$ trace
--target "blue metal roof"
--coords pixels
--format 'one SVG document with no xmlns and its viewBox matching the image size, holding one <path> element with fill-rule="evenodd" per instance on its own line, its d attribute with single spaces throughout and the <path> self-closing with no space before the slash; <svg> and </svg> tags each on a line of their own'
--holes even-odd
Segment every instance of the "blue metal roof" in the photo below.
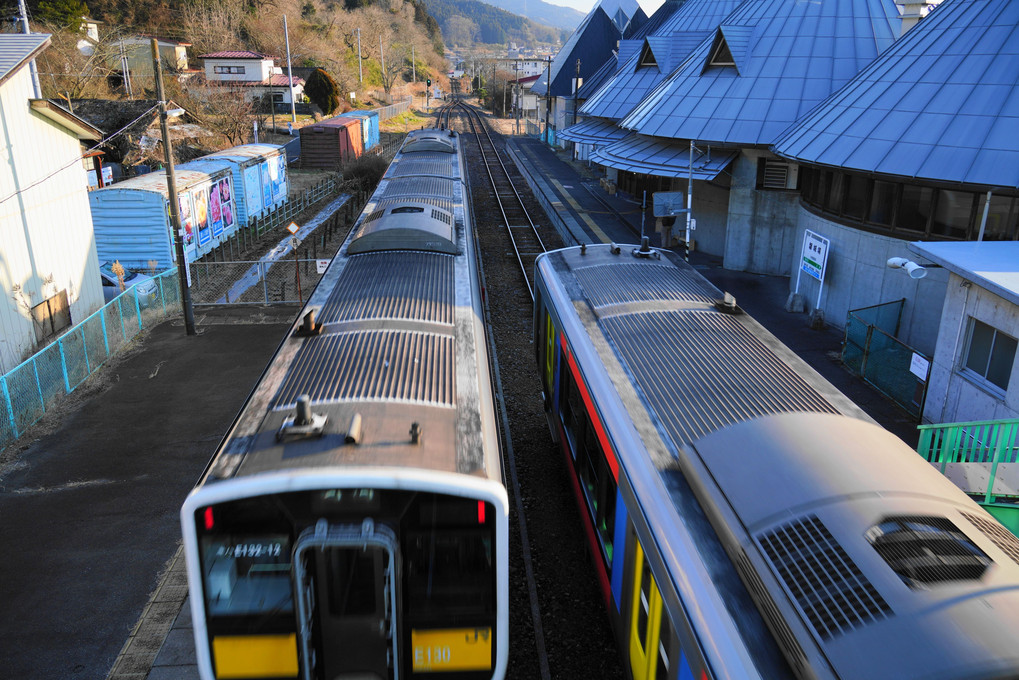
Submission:
<svg viewBox="0 0 1019 680">
<path fill-rule="evenodd" d="M 549 67 L 545 69 L 531 88 L 532 93 L 543 97 L 550 92 L 552 96 L 572 96 L 572 79 L 577 76 L 576 65 L 580 60 L 580 78 L 586 78 L 595 73 L 613 54 L 613 50 L 629 19 L 639 8 L 634 0 L 601 0 L 588 14 L 553 59 L 551 66 L 551 83 L 549 84 Z"/>
<path fill-rule="evenodd" d="M 743 145 L 772 144 L 789 126 L 849 80 L 895 40 L 900 26 L 899 15 L 893 0 L 748 0 L 723 21 L 711 39 L 702 41 L 683 64 L 621 122 L 621 126 L 649 135 Z M 735 66 L 711 65 L 713 48 L 723 39 L 732 54 Z"/>
<path fill-rule="evenodd" d="M 628 171 L 665 177 L 688 177 L 691 171 L 691 149 L 689 143 L 666 139 L 648 137 L 640 134 L 631 134 L 622 140 L 593 151 L 591 160 L 602 165 Z M 713 180 L 736 158 L 739 150 L 702 148 L 698 147 L 693 151 L 692 168 L 693 178 L 697 180 Z"/>
<path fill-rule="evenodd" d="M 1019 2 L 1014 0 L 947 0 L 918 24 L 850 82 L 775 142 L 775 152 L 800 161 L 896 176 L 998 187 L 1019 188 Z"/>
<path fill-rule="evenodd" d="M 617 58 L 614 56 L 606 60 L 604 64 L 592 75 L 584 80 L 583 84 L 577 91 L 576 96 L 578 100 L 584 100 L 596 93 L 602 86 L 617 70 Z"/>
<path fill-rule="evenodd" d="M 618 127 L 613 121 L 597 118 L 583 118 L 580 122 L 560 132 L 558 136 L 562 139 L 570 141 L 592 144 L 605 145 L 621 140 L 627 136 L 629 132 Z"/>
<path fill-rule="evenodd" d="M 653 34 L 640 41 L 623 41 L 620 45 L 620 70 L 600 90 L 589 98 L 579 112 L 583 114 L 620 120 L 631 111 L 658 85 L 701 43 L 712 34 L 714 30 L 743 0 L 688 0 L 679 10 L 672 13 Z M 639 66 L 644 49 L 650 50 L 657 66 Z"/>
</svg>

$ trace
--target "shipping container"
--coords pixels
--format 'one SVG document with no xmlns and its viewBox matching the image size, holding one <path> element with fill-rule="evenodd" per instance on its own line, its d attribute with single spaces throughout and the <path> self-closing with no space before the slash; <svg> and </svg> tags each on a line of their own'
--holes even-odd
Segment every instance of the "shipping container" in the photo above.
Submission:
<svg viewBox="0 0 1019 680">
<path fill-rule="evenodd" d="M 361 127 L 361 119 L 338 116 L 304 127 L 300 129 L 301 168 L 321 168 L 333 170 L 338 169 L 344 164 L 360 156 L 363 150 Z"/>
<path fill-rule="evenodd" d="M 236 191 L 236 217 L 239 227 L 246 227 L 252 217 L 256 218 L 288 201 L 289 183 L 286 152 L 283 146 L 268 144 L 244 144 L 214 153 L 181 166 L 201 170 L 206 164 L 227 162 L 232 166 L 233 184 Z"/>
<path fill-rule="evenodd" d="M 169 197 L 166 172 L 158 171 L 128 179 L 105 188 L 88 192 L 99 261 L 118 261 L 128 269 L 148 269 L 154 265 L 157 270 L 169 269 L 176 261 L 169 216 Z M 202 163 L 201 169 L 191 168 L 186 164 L 176 167 L 175 178 L 188 262 L 193 261 L 209 252 L 237 230 L 237 198 L 233 184 L 233 166 L 225 161 Z"/>
<path fill-rule="evenodd" d="M 353 110 L 343 114 L 343 117 L 357 118 L 361 119 L 363 148 L 366 153 L 380 144 L 380 119 L 378 110 Z"/>
</svg>

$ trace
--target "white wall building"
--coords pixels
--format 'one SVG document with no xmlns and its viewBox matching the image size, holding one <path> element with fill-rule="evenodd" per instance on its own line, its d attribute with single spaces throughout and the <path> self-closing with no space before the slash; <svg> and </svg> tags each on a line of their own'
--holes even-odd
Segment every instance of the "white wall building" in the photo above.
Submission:
<svg viewBox="0 0 1019 680">
<path fill-rule="evenodd" d="M 292 79 L 292 96 L 290 78 L 285 75 L 280 67 L 276 67 L 274 57 L 251 51 L 221 51 L 202 55 L 206 80 L 211 83 L 241 86 L 245 88 L 245 99 L 249 101 L 257 100 L 269 96 L 275 104 L 289 104 L 295 101 L 302 101 L 305 81 L 297 76 Z"/>
<path fill-rule="evenodd" d="M 64 109 L 36 97 L 28 63 L 50 44 L 48 34 L 1 34 L 0 39 L 0 139 L 3 158 L 0 167 L 0 372 L 14 368 L 28 355 L 69 326 L 86 318 L 104 304 L 88 199 L 86 171 L 82 159 L 81 139 L 101 139 L 103 133 Z"/>
</svg>

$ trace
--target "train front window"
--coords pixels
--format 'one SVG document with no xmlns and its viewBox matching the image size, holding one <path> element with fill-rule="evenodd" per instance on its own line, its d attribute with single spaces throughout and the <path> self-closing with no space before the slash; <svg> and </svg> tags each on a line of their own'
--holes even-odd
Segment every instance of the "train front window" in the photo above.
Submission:
<svg viewBox="0 0 1019 680">
<path fill-rule="evenodd" d="M 290 580 L 291 558 L 290 538 L 284 534 L 231 534 L 211 534 L 203 537 L 200 542 L 202 570 L 205 582 L 205 595 L 207 610 L 210 615 L 246 615 L 292 611 L 293 606 Z"/>
<path fill-rule="evenodd" d="M 488 615 L 494 610 L 494 570 L 492 541 L 485 531 L 436 531 L 415 533 L 404 543 L 407 551 L 406 568 L 407 587 L 406 599 L 409 612 L 415 615 L 468 616 Z"/>
</svg>

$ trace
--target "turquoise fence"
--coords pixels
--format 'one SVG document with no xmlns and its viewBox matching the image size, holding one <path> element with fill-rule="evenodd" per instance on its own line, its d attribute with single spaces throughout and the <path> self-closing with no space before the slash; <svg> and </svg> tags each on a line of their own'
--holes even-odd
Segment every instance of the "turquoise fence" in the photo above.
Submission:
<svg viewBox="0 0 1019 680">
<path fill-rule="evenodd" d="M 1019 534 L 1019 420 L 965 422 L 919 426 L 918 453 L 938 468 L 941 472 L 986 509 L 1014 533 Z"/>
<path fill-rule="evenodd" d="M 0 451 L 17 440 L 62 398 L 74 391 L 109 358 L 125 346 L 142 330 L 180 312 L 180 290 L 175 268 L 156 276 L 157 292 L 149 299 L 138 294 L 136 285 L 127 290 L 93 314 L 67 331 L 58 339 L 4 375 L 0 379 Z"/>
<path fill-rule="evenodd" d="M 859 375 L 919 420 L 926 395 L 927 375 L 920 377 L 911 371 L 915 360 L 929 366 L 930 358 L 897 339 L 901 314 L 905 299 L 850 311 L 847 318 L 842 351 L 842 360 L 847 369 Z"/>
</svg>

